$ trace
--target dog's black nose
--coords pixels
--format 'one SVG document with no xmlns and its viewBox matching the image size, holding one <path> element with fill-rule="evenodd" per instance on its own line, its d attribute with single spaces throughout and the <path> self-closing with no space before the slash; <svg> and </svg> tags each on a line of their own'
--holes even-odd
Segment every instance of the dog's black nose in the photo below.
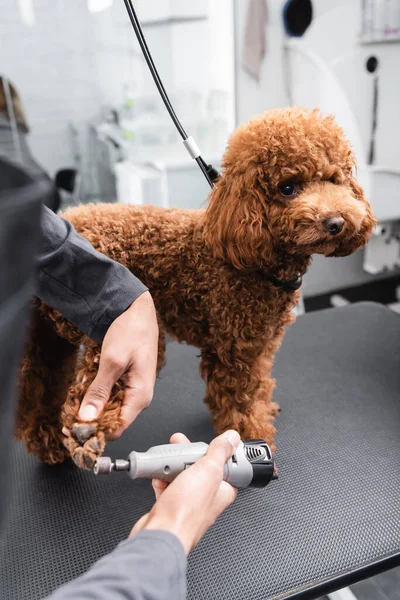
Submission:
<svg viewBox="0 0 400 600">
<path fill-rule="evenodd" d="M 329 233 L 333 235 L 336 235 L 341 232 L 344 226 L 345 222 L 342 216 L 333 216 L 326 219 L 322 222 L 324 229 Z"/>
</svg>

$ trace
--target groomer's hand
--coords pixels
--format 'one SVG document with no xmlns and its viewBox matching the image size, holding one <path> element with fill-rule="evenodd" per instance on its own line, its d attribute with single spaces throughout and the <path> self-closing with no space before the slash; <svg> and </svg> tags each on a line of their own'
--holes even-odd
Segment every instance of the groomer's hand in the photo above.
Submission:
<svg viewBox="0 0 400 600">
<path fill-rule="evenodd" d="M 164 530 L 173 533 L 180 539 L 187 554 L 191 551 L 218 517 L 236 498 L 237 490 L 223 480 L 224 465 L 235 452 L 240 442 L 239 434 L 235 431 L 227 431 L 212 441 L 206 455 L 189 468 L 183 472 L 169 485 L 157 480 L 153 480 L 153 487 L 155 491 L 157 500 L 151 511 L 140 519 L 132 530 L 131 535 L 143 530 Z M 190 441 L 182 434 L 176 434 L 170 439 L 171 443 L 186 443 Z"/>
<path fill-rule="evenodd" d="M 153 395 L 156 373 L 158 346 L 158 327 L 156 313 L 150 293 L 146 291 L 134 301 L 132 305 L 111 324 L 104 338 L 101 351 L 98 373 L 89 388 L 82 402 L 79 414 L 79 418 L 86 421 L 91 421 L 97 418 L 108 401 L 114 384 L 119 378 L 125 383 L 125 397 L 122 409 L 122 418 L 125 424 L 113 435 L 114 439 L 119 437 L 123 432 L 135 419 L 141 411 L 150 405 Z"/>
</svg>

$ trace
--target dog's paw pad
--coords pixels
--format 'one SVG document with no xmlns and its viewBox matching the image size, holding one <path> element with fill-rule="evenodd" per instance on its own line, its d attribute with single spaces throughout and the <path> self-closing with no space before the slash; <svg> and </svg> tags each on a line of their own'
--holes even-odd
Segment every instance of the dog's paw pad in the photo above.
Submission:
<svg viewBox="0 0 400 600">
<path fill-rule="evenodd" d="M 79 468 L 90 470 L 93 468 L 97 459 L 103 452 L 105 444 L 104 433 L 99 433 L 98 436 L 94 436 L 87 441 L 81 446 L 77 446 L 72 450 L 71 455 L 74 462 Z"/>
<path fill-rule="evenodd" d="M 68 436 L 63 439 L 63 444 L 70 454 L 72 455 L 72 454 L 77 447 L 78 446 L 78 442 L 71 436 Z"/>
<path fill-rule="evenodd" d="M 89 469 L 89 470 L 93 469 L 94 466 L 97 459 L 97 454 L 92 453 L 88 453 L 85 449 L 83 455 L 84 468 Z"/>
<path fill-rule="evenodd" d="M 76 423 L 71 427 L 71 432 L 73 436 L 79 443 L 83 444 L 93 436 L 97 429 L 97 424 L 91 423 Z"/>
<path fill-rule="evenodd" d="M 72 456 L 73 461 L 78 467 L 82 469 L 89 470 L 93 469 L 93 468 L 98 456 L 97 454 L 89 451 L 83 447 L 78 447 L 73 451 Z"/>
<path fill-rule="evenodd" d="M 82 447 L 77 447 L 71 454 L 73 460 L 76 465 L 77 466 L 82 469 L 91 469 L 95 461 L 89 456 L 86 453 Z"/>
<path fill-rule="evenodd" d="M 102 446 L 99 439 L 95 437 L 92 438 L 85 443 L 84 448 L 88 451 L 90 451 L 97 454 L 102 450 Z"/>
</svg>

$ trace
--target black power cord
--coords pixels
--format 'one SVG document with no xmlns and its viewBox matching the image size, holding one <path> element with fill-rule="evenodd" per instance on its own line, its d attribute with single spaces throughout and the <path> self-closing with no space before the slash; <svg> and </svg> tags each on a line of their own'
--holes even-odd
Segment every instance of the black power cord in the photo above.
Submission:
<svg viewBox="0 0 400 600">
<path fill-rule="evenodd" d="M 210 186 L 213 187 L 214 183 L 219 175 L 216 169 L 206 163 L 202 157 L 196 143 L 192 137 L 187 135 L 174 110 L 169 99 L 159 75 L 153 61 L 151 54 L 149 50 L 138 19 L 131 0 L 124 0 L 125 5 L 133 28 L 135 32 L 137 39 L 154 81 L 167 110 L 170 115 L 172 120 L 183 140 L 184 144 L 190 155 L 196 161 Z"/>
<path fill-rule="evenodd" d="M 368 157 L 368 164 L 373 164 L 375 160 L 375 142 L 377 126 L 378 106 L 378 85 L 379 77 L 378 72 L 379 63 L 378 59 L 374 56 L 370 56 L 367 60 L 366 64 L 366 68 L 368 72 L 374 75 L 373 88 L 373 109 L 372 113 L 371 136 L 369 152 Z"/>
</svg>

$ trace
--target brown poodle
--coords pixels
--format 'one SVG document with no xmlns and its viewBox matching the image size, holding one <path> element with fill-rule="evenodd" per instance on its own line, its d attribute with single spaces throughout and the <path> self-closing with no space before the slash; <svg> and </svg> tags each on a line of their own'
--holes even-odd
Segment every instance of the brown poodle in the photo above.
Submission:
<svg viewBox="0 0 400 600">
<path fill-rule="evenodd" d="M 234 131 L 224 156 L 222 173 L 210 195 L 206 211 L 173 210 L 113 204 L 84 205 L 66 212 L 65 216 L 95 248 L 127 266 L 149 287 L 155 303 L 160 323 L 159 369 L 164 365 L 164 334 L 201 349 L 201 373 L 207 384 L 205 400 L 211 412 L 215 431 L 221 432 L 229 428 L 237 429 L 243 438 L 264 438 L 273 447 L 275 430 L 273 422 L 279 407 L 271 400 L 275 383 L 271 376 L 274 356 L 280 345 L 285 327 L 294 320 L 293 311 L 299 297 L 297 289 L 314 253 L 330 256 L 345 256 L 363 247 L 368 240 L 375 222 L 368 203 L 354 177 L 354 157 L 348 142 L 332 117 L 323 118 L 318 112 L 292 108 L 267 112 Z M 97 456 L 103 452 L 106 439 L 121 425 L 120 410 L 124 395 L 123 384 L 116 384 L 111 398 L 99 420 L 89 425 L 77 420 L 80 403 L 96 372 L 101 347 L 86 337 L 54 310 L 36 301 L 31 334 L 22 368 L 20 401 L 18 415 L 18 437 L 25 441 L 28 450 L 50 464 L 60 462 L 70 455 L 79 467 L 91 468 Z M 67 438 L 62 435 L 63 426 L 71 432 Z"/>
</svg>

